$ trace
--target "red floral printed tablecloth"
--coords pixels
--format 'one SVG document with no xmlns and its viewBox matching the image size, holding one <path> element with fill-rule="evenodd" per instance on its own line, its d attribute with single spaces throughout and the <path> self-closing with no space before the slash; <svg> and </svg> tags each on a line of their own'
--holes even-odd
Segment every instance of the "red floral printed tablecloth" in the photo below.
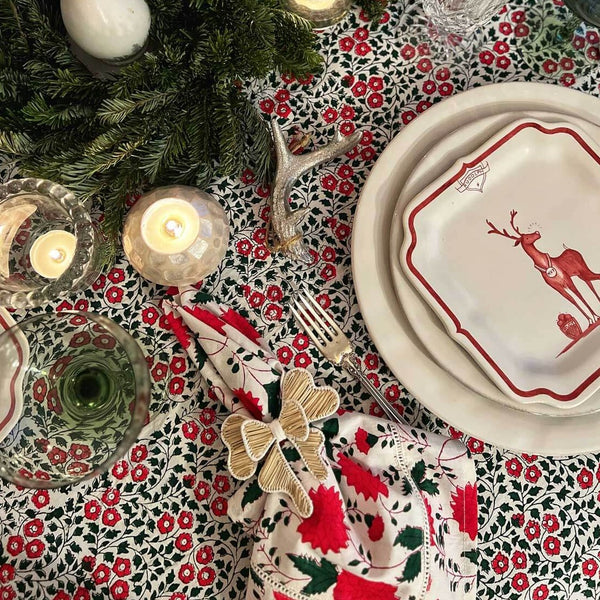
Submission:
<svg viewBox="0 0 600 600">
<path fill-rule="evenodd" d="M 140 279 L 122 259 L 86 293 L 42 310 L 75 308 L 103 313 L 125 325 L 145 349 L 154 382 L 151 422 L 125 459 L 118 462 L 105 476 L 69 489 L 54 491 L 24 491 L 0 482 L 0 600 L 42 598 L 61 600 L 243 598 L 248 574 L 249 540 L 226 516 L 228 498 L 238 485 L 227 473 L 225 451 L 217 431 L 228 413 L 204 393 L 201 382 L 158 307 L 165 290 Z M 538 2 L 511 2 L 484 32 L 481 45 L 452 65 L 429 56 L 426 44 L 410 43 L 407 32 L 414 31 L 419 2 L 394 1 L 376 31 L 358 11 L 319 38 L 326 65 L 323 74 L 301 80 L 279 75 L 253 90 L 262 112 L 277 115 L 284 129 L 313 132 L 317 146 L 331 135 L 336 122 L 345 134 L 364 126 L 361 144 L 343 161 L 336 161 L 305 177 L 295 193 L 297 204 L 310 204 L 308 241 L 315 261 L 305 268 L 270 255 L 265 245 L 266 199 L 269 190 L 257 184 L 249 171 L 240 182 L 223 179 L 209 189 L 228 210 L 233 230 L 229 251 L 219 271 L 205 281 L 202 289 L 247 314 L 258 325 L 284 365 L 305 367 L 315 374 L 317 382 L 333 384 L 339 390 L 344 407 L 380 414 L 378 408 L 354 381 L 324 360 L 291 320 L 286 307 L 292 290 L 306 281 L 355 340 L 371 379 L 414 425 L 455 437 L 460 436 L 411 398 L 382 363 L 362 321 L 352 283 L 350 249 L 353 214 L 361 187 L 379 153 L 400 129 L 435 102 L 467 88 L 493 82 L 540 79 L 524 62 L 516 44 L 526 31 L 525 15 L 538 9 Z M 597 598 L 600 588 L 600 468 L 597 454 L 551 459 L 502 451 L 471 438 L 464 439 L 476 459 L 479 481 L 479 561 L 478 598 L 533 600 Z M 547 71 L 563 70 L 556 83 L 599 95 L 598 83 L 592 75 L 576 80 L 567 61 L 546 64 Z"/>
</svg>

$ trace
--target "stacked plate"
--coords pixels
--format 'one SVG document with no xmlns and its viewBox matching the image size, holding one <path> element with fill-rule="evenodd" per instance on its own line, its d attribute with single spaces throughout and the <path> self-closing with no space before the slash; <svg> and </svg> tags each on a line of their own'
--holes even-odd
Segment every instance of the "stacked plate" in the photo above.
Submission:
<svg viewBox="0 0 600 600">
<path fill-rule="evenodd" d="M 538 454 L 569 454 L 600 449 L 600 315 L 600 248 L 597 231 L 600 221 L 600 100 L 572 90 L 543 84 L 511 83 L 476 88 L 434 106 L 401 131 L 379 158 L 362 190 L 353 230 L 353 271 L 359 303 L 373 341 L 395 375 L 418 400 L 455 427 L 498 446 Z"/>
</svg>

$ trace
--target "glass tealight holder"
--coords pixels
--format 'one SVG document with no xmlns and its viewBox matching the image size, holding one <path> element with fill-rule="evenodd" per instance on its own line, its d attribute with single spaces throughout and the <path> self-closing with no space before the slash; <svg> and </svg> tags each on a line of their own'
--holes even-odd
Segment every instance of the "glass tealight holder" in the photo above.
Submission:
<svg viewBox="0 0 600 600">
<path fill-rule="evenodd" d="M 212 196 L 194 187 L 179 185 L 158 188 L 142 196 L 131 209 L 126 219 L 123 232 L 123 245 L 126 256 L 132 265 L 145 279 L 162 285 L 177 286 L 197 283 L 216 269 L 226 253 L 229 237 L 229 226 L 226 213 Z"/>
<path fill-rule="evenodd" d="M 351 0 L 285 0 L 285 5 L 286 9 L 306 19 L 312 23 L 315 28 L 320 29 L 326 28 L 334 25 L 344 18 L 351 6 Z"/>
<path fill-rule="evenodd" d="M 12 180 L 0 185 L 0 305 L 16 308 L 34 307 L 54 300 L 62 296 L 87 288 L 98 277 L 100 270 L 99 242 L 98 235 L 89 213 L 83 203 L 64 187 L 47 180 L 32 178 Z"/>
</svg>

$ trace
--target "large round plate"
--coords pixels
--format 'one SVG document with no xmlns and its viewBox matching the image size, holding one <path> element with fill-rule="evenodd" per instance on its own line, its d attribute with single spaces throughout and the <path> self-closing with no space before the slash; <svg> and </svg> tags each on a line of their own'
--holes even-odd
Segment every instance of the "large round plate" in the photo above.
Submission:
<svg viewBox="0 0 600 600">
<path fill-rule="evenodd" d="M 531 83 L 510 83 L 480 87 L 452 97 L 429 109 L 406 127 L 390 143 L 376 163 L 362 190 L 354 223 L 352 243 L 353 272 L 358 301 L 370 335 L 389 367 L 408 390 L 423 404 L 453 426 L 497 446 L 524 452 L 551 455 L 573 454 L 600 449 L 600 413 L 560 418 L 524 412 L 496 402 L 472 391 L 438 365 L 427 353 L 410 326 L 396 298 L 391 277 L 389 246 L 390 225 L 396 202 L 409 175 L 435 143 L 458 128 L 476 119 L 511 111 L 554 111 L 578 117 L 600 126 L 600 101 L 594 97 L 556 86 Z"/>
<path fill-rule="evenodd" d="M 600 391 L 596 393 L 581 405 L 573 406 L 564 403 L 554 406 L 537 403 L 521 404 L 502 393 L 471 358 L 449 335 L 438 317 L 410 283 L 401 267 L 400 252 L 404 237 L 402 221 L 404 209 L 411 200 L 448 168 L 464 153 L 470 151 L 511 123 L 528 118 L 553 123 L 565 121 L 584 129 L 588 135 L 598 143 L 600 139 L 600 128 L 584 120 L 552 112 L 510 112 L 478 119 L 453 132 L 432 147 L 407 180 L 397 201 L 390 230 L 391 273 L 396 293 L 409 323 L 431 356 L 446 370 L 474 391 L 496 401 L 525 411 L 554 416 L 565 416 L 568 409 L 570 416 L 588 414 L 600 410 Z"/>
</svg>

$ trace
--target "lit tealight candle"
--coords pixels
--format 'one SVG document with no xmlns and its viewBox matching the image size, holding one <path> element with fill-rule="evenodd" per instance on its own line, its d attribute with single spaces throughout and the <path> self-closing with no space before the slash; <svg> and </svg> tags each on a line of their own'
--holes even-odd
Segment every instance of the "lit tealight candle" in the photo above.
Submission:
<svg viewBox="0 0 600 600">
<path fill-rule="evenodd" d="M 147 208 L 141 219 L 141 235 L 148 247 L 154 251 L 163 254 L 175 254 L 183 252 L 189 248 L 197 238 L 200 230 L 200 219 L 196 210 L 189 202 L 175 198 L 166 198 L 157 201 Z"/>
<path fill-rule="evenodd" d="M 298 14 L 304 18 L 309 20 L 318 28 L 328 27 L 338 22 L 346 15 L 351 4 L 351 0 L 286 0 L 286 5 L 287 9 Z"/>
<path fill-rule="evenodd" d="M 74 256 L 77 243 L 76 237 L 68 231 L 60 230 L 53 230 L 42 235 L 35 240 L 31 248 L 29 256 L 33 269 L 42 276 L 51 279 L 56 279 L 62 275 L 71 263 Z"/>
</svg>

